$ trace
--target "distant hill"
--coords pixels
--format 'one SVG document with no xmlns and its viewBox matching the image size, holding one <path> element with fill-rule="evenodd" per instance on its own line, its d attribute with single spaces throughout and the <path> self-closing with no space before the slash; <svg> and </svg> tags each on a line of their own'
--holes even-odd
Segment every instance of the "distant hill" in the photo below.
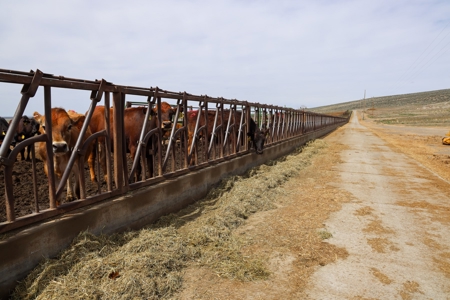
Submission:
<svg viewBox="0 0 450 300">
<path fill-rule="evenodd" d="M 443 90 L 439 90 L 417 93 L 407 94 L 388 96 L 368 98 L 364 100 L 358 100 L 325 106 L 308 109 L 310 111 L 321 113 L 328 113 L 359 109 L 379 108 L 383 108 L 405 106 L 415 106 L 435 104 L 439 103 L 450 102 L 450 89 Z"/>
</svg>

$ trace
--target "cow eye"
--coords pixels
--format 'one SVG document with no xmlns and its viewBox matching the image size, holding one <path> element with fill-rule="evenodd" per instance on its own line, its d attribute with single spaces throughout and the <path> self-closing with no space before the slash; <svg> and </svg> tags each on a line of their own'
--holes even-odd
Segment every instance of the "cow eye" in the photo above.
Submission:
<svg viewBox="0 0 450 300">
<path fill-rule="evenodd" d="M 70 130 L 72 129 L 72 125 L 70 124 L 67 129 Z"/>
</svg>

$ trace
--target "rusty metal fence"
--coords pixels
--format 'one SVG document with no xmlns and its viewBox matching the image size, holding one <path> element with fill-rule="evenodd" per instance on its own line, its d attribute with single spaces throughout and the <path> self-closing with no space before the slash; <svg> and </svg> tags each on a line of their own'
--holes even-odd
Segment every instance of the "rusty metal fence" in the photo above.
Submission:
<svg viewBox="0 0 450 300">
<path fill-rule="evenodd" d="M 112 198 L 143 187 L 251 152 L 252 146 L 247 138 L 252 122 L 266 133 L 265 148 L 325 127 L 348 122 L 348 118 L 320 114 L 278 106 L 188 94 L 184 92 L 172 92 L 156 88 L 147 88 L 117 85 L 103 80 L 90 81 L 45 74 L 39 70 L 24 72 L 0 69 L 0 83 L 19 84 L 23 86 L 15 115 L 10 122 L 9 128 L 16 128 L 31 98 L 35 96 L 38 89 L 43 89 L 43 109 L 46 116 L 50 116 L 52 107 L 61 105 L 61 100 L 52 98 L 53 90 L 58 89 L 86 91 L 86 107 L 85 120 L 65 170 L 57 187 L 53 167 L 52 136 L 52 122 L 46 117 L 44 134 L 34 136 L 10 147 L 14 133 L 12 129 L 7 131 L 0 149 L 0 161 L 4 183 L 4 191 L 0 196 L 5 200 L 0 203 L 0 234 L 89 205 Z M 32 190 L 32 197 L 20 201 L 28 203 L 28 213 L 15 209 L 18 201 L 15 191 L 20 188 L 13 180 L 17 167 L 21 162 L 17 160 L 18 154 L 28 146 L 32 146 L 31 162 L 26 169 L 31 178 L 25 188 Z M 145 124 L 135 124 L 140 130 L 134 161 L 127 152 L 124 115 L 127 108 L 135 105 L 146 106 Z M 73 201 L 62 201 L 67 182 L 74 164 L 79 168 L 80 199 Z M 114 108 L 104 110 L 105 128 L 84 139 L 95 110 L 98 104 Z M 95 163 L 96 183 L 85 179 L 89 176 L 85 165 L 86 149 L 93 144 L 97 154 Z M 174 112 L 170 128 L 162 128 L 162 102 L 169 103 Z M 34 146 L 46 144 L 48 158 L 46 164 L 48 175 L 43 179 L 43 164 L 35 153 Z M 104 154 L 106 158 L 106 171 L 100 168 L 99 147 L 102 140 L 113 141 L 104 143 Z M 148 131 L 148 124 L 152 110 L 155 114 L 157 126 Z M 46 191 L 44 195 L 37 192 L 42 185 Z M 208 112 L 213 112 L 214 119 L 207 119 Z M 110 130 L 110 118 L 114 119 Z"/>
</svg>

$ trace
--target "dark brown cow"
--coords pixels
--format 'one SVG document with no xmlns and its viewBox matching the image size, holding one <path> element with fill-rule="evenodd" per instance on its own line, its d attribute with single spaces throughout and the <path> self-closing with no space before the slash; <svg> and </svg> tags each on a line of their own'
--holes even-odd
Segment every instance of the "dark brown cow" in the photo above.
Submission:
<svg viewBox="0 0 450 300">
<path fill-rule="evenodd" d="M 124 109 L 124 126 L 127 149 L 133 160 L 134 160 L 143 124 L 144 124 L 147 107 L 142 106 L 138 107 L 132 107 Z M 95 133 L 105 129 L 105 106 L 97 106 L 93 114 L 90 124 L 91 133 Z M 166 102 L 162 102 L 161 107 L 162 119 L 161 126 L 163 130 L 167 130 L 171 128 L 173 115 L 176 113 L 176 109 L 174 109 Z M 104 140 L 99 139 L 100 151 L 100 162 L 106 179 L 106 161 Z M 157 127 L 157 108 L 155 107 L 151 113 L 151 117 L 148 127 L 148 131 L 149 131 Z M 113 108 L 110 108 L 110 125 L 111 143 L 112 145 L 113 133 Z M 150 177 L 153 175 L 152 165 L 149 164 Z M 138 164 L 137 177 L 139 176 L 141 171 L 140 164 Z"/>
<path fill-rule="evenodd" d="M 7 131 L 9 127 L 9 123 L 2 117 L 0 117 L 0 146 L 3 142 L 4 138 L 6 135 Z"/>
<path fill-rule="evenodd" d="M 19 143 L 39 133 L 39 129 L 40 125 L 34 118 L 30 118 L 24 114 L 19 122 L 15 131 L 15 134 L 13 138 L 12 145 L 14 146 Z M 21 150 L 21 159 L 29 161 L 31 160 L 30 156 L 31 150 L 32 145 L 27 147 L 27 158 L 25 158 L 25 148 Z"/>
<path fill-rule="evenodd" d="M 64 108 L 52 108 L 51 113 L 52 135 L 52 140 L 54 163 L 54 169 L 56 185 L 58 187 L 63 174 L 67 167 L 71 155 L 80 133 L 80 129 L 85 119 L 85 115 L 80 115 L 72 120 Z M 36 153 L 38 157 L 44 161 L 44 172 L 48 175 L 47 159 L 48 159 L 45 142 L 36 143 Z M 72 169 L 72 172 L 75 176 L 75 181 L 74 188 L 77 197 L 80 198 L 79 176 L 78 161 L 76 160 Z M 45 135 L 45 122 L 46 116 L 41 115 L 35 111 L 34 116 L 35 120 L 40 124 L 40 133 Z M 67 193 L 66 197 L 69 201 L 74 199 L 71 176 L 69 176 L 67 182 Z M 85 134 L 84 141 L 89 137 L 88 134 Z M 90 155 L 90 153 L 86 153 L 85 159 Z"/>
<path fill-rule="evenodd" d="M 268 129 L 260 130 L 252 118 L 250 118 L 250 128 L 247 134 L 250 139 L 255 150 L 257 154 L 262 154 L 265 141 L 266 134 L 268 133 Z M 187 117 L 188 141 L 188 151 L 189 153 L 192 143 L 193 137 L 195 132 L 195 128 L 198 116 L 199 111 L 190 111 L 187 113 Z M 210 140 L 213 130 L 214 123 L 216 112 L 214 111 L 208 111 L 207 132 L 208 140 Z M 227 125 L 230 113 L 228 109 L 223 112 L 224 118 L 223 123 L 224 131 Z M 199 123 L 199 128 L 205 125 L 204 111 L 202 112 Z M 231 123 L 239 124 L 241 117 L 241 112 L 237 111 L 236 114 L 236 119 Z M 217 126 L 221 124 L 221 115 L 219 114 L 217 122 Z M 236 132 L 240 129 L 237 127 Z M 192 159 L 190 163 L 193 163 Z"/>
</svg>

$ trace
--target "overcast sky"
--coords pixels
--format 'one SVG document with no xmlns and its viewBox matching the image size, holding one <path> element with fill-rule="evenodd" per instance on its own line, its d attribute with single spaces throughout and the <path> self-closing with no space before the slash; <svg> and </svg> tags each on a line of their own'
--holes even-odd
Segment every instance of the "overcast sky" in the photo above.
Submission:
<svg viewBox="0 0 450 300">
<path fill-rule="evenodd" d="M 357 1 L 321 0 L 307 1 L 262 0 L 138 1 L 29 1 L 4 1 L 0 5 L 0 69 L 26 71 L 39 69 L 45 73 L 88 80 L 105 79 L 116 84 L 146 87 L 157 86 L 166 90 L 270 104 L 296 108 L 304 106 L 309 108 L 360 99 L 370 97 L 418 92 L 450 88 L 450 1 L 381 0 Z M 89 105 L 89 93 L 64 90 L 53 94 L 53 105 L 85 112 Z M 21 85 L 0 83 L 1 116 L 14 115 L 20 96 Z M 27 115 L 36 110 L 43 111 L 43 92 L 39 91 L 26 110 Z"/>
</svg>

